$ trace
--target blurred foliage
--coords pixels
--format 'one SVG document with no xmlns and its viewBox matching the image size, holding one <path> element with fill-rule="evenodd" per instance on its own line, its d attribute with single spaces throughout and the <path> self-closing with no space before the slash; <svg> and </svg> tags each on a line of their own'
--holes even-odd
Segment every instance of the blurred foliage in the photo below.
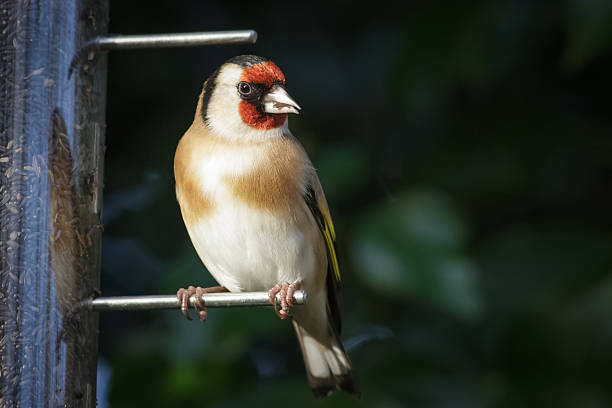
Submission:
<svg viewBox="0 0 612 408">
<path fill-rule="evenodd" d="M 418 298 L 422 302 L 437 306 L 463 317 L 474 317 L 480 313 L 480 296 L 476 287 L 476 268 L 467 256 L 463 254 L 467 240 L 465 223 L 444 197 L 437 194 L 415 193 L 407 196 L 385 201 L 383 205 L 376 206 L 360 219 L 359 224 L 351 234 L 353 245 L 350 249 L 355 269 L 365 285 L 371 288 L 379 297 L 391 297 L 400 302 L 410 298 Z"/>
<path fill-rule="evenodd" d="M 171 293 L 188 284 L 212 285 L 185 232 L 174 196 L 172 161 L 177 141 L 191 122 L 203 80 L 226 58 L 248 52 L 273 58 L 286 73 L 291 94 L 304 108 L 302 115 L 290 119 L 291 129 L 305 146 L 319 172 L 336 224 L 344 283 L 344 339 L 362 384 L 363 398 L 359 402 L 339 392 L 316 404 L 321 406 L 430 407 L 603 407 L 612 405 L 612 322 L 607 316 L 612 307 L 612 120 L 609 99 L 612 92 L 612 5 L 607 0 L 525 1 L 410 2 L 403 5 L 338 2 L 320 4 L 189 2 L 112 2 L 111 32 L 127 34 L 253 28 L 259 32 L 258 45 L 113 53 L 109 60 L 109 73 L 103 288 L 105 294 Z M 110 375 L 109 394 L 100 400 L 100 406 L 188 406 L 236 407 L 285 404 L 298 407 L 314 405 L 291 326 L 267 310 L 210 310 L 208 323 L 186 322 L 178 312 L 102 314 L 100 354 Z"/>
</svg>

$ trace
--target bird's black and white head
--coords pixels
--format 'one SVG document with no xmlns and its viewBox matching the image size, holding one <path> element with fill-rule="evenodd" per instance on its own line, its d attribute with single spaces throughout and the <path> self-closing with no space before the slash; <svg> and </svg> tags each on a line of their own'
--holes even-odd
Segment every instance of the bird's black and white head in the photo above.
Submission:
<svg viewBox="0 0 612 408">
<path fill-rule="evenodd" d="M 299 114 L 300 106 L 290 97 L 285 88 L 286 84 L 284 75 L 277 65 L 270 61 L 261 57 L 250 55 L 242 55 L 226 61 L 205 83 L 201 104 L 201 114 L 205 124 L 218 135 L 228 139 L 258 140 L 283 134 L 287 129 L 287 117 L 289 113 Z"/>
</svg>

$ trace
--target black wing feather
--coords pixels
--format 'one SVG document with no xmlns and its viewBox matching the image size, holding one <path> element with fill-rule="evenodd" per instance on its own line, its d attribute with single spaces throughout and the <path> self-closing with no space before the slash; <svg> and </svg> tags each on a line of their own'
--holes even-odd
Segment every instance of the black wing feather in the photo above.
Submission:
<svg viewBox="0 0 612 408">
<path fill-rule="evenodd" d="M 338 336 L 341 334 L 341 326 L 340 299 L 341 284 L 336 275 L 332 269 L 332 262 L 330 250 L 326 244 L 328 264 L 327 262 L 326 280 L 328 303 L 328 311 L 332 325 Z M 317 197 L 312 185 L 308 185 L 304 197 L 305 201 L 313 216 L 318 226 L 324 240 L 323 233 L 325 226 L 325 219 L 319 208 Z"/>
</svg>

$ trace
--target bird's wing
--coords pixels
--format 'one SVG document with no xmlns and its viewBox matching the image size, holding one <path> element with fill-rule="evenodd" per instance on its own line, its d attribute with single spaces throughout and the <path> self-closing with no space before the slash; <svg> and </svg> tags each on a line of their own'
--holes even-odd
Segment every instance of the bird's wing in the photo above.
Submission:
<svg viewBox="0 0 612 408">
<path fill-rule="evenodd" d="M 328 262 L 326 282 L 327 286 L 329 311 L 332 323 L 338 335 L 341 333 L 341 319 L 339 303 L 339 294 L 341 286 L 341 278 L 336 248 L 336 237 L 328 206 L 321 185 L 316 175 L 311 184 L 308 185 L 304 197 L 305 201 L 313 216 L 320 230 L 326 245 Z"/>
</svg>

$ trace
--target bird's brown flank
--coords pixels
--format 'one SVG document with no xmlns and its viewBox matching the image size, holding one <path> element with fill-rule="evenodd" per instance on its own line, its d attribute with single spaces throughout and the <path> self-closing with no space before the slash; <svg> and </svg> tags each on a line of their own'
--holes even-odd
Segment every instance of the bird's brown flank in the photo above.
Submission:
<svg viewBox="0 0 612 408">
<path fill-rule="evenodd" d="M 208 132 L 202 120 L 198 114 L 200 112 L 202 100 L 202 95 L 200 95 L 194 121 L 190 127 L 180 140 L 175 154 L 174 163 L 174 169 L 177 193 L 177 198 L 181 205 L 182 214 L 185 221 L 193 221 L 199 218 L 209 215 L 213 210 L 213 205 L 210 199 L 204 195 L 198 185 L 198 176 L 193 166 L 202 154 L 204 154 L 211 149 L 210 142 L 206 136 Z"/>
<path fill-rule="evenodd" d="M 266 143 L 265 151 L 257 161 L 254 167 L 248 172 L 239 176 L 229 177 L 225 180 L 237 198 L 251 206 L 273 212 L 289 210 L 302 196 L 301 186 L 304 184 L 299 179 L 302 175 L 306 162 L 302 151 L 297 142 L 289 138 L 283 137 Z"/>
</svg>

